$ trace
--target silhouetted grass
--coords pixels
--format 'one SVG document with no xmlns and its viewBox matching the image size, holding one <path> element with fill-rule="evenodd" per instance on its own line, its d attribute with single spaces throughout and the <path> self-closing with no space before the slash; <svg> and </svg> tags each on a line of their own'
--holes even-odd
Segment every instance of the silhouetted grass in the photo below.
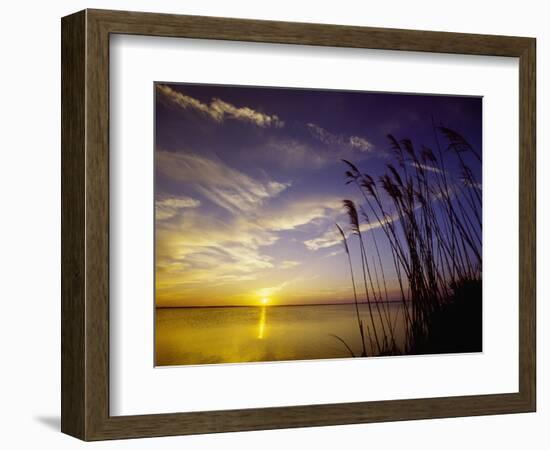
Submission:
<svg viewBox="0 0 550 450">
<path fill-rule="evenodd" d="M 457 132 L 445 127 L 434 127 L 436 151 L 423 145 L 419 151 L 408 138 L 400 140 L 388 134 L 394 161 L 377 180 L 351 162 L 344 160 L 346 167 L 346 184 L 355 186 L 364 201 L 359 207 L 351 200 L 342 200 L 349 219 L 349 232 L 356 237 L 360 255 L 364 295 L 368 308 L 370 327 L 363 327 L 349 246 L 345 231 L 338 225 L 348 257 L 355 299 L 358 325 L 365 357 L 367 338 L 378 355 L 481 351 L 481 326 L 482 232 L 480 184 L 467 162 L 468 158 L 481 163 L 480 154 Z M 373 229 L 380 229 L 388 246 L 402 301 L 405 327 L 405 348 L 398 348 L 395 339 L 395 326 L 397 318 L 393 317 L 389 306 L 386 273 L 389 268 L 383 266 L 379 248 Z M 459 179 L 451 176 L 445 161 L 453 157 L 461 172 Z M 366 242 L 369 237 L 375 250 L 373 255 L 368 255 Z M 380 327 L 375 326 L 373 309 L 381 319 Z M 440 144 L 441 137 L 447 143 L 445 149 Z"/>
</svg>

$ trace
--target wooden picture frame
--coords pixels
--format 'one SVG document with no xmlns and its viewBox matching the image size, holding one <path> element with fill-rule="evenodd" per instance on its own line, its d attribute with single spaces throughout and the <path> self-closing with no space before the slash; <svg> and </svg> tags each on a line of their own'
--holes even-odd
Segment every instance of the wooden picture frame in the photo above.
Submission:
<svg viewBox="0 0 550 450">
<path fill-rule="evenodd" d="M 62 18 L 62 409 L 61 426 L 64 433 L 86 440 L 130 438 L 329 425 L 525 412 L 536 411 L 536 337 L 535 328 L 536 244 L 535 78 L 536 40 L 531 38 L 343 26 L 98 10 L 86 10 Z M 515 393 L 265 408 L 236 410 L 126 416 L 109 416 L 109 38 L 110 34 L 122 34 L 359 48 L 514 57 L 519 58 L 519 151 L 520 171 L 519 212 L 519 391 Z"/>
</svg>

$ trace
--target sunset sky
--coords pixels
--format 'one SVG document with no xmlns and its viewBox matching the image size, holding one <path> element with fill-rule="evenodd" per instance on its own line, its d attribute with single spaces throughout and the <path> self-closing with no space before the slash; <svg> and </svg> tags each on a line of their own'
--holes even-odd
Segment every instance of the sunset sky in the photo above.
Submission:
<svg viewBox="0 0 550 450">
<path fill-rule="evenodd" d="M 417 95 L 156 83 L 155 186 L 156 306 L 190 306 L 339 303 L 353 301 L 346 257 L 335 223 L 347 227 L 348 221 L 342 206 L 343 198 L 362 202 L 358 191 L 345 183 L 346 168 L 340 159 L 347 159 L 377 178 L 392 159 L 386 134 L 391 133 L 399 139 L 410 138 L 416 146 L 436 147 L 432 119 L 459 132 L 481 152 L 481 98 Z M 398 293 L 389 253 L 380 230 L 375 224 L 368 232 L 377 234 L 391 297 L 397 300 Z M 451 177 L 459 178 L 458 168 L 451 163 L 447 168 Z M 474 171 L 477 179 L 481 181 L 481 168 L 479 164 Z"/>
</svg>

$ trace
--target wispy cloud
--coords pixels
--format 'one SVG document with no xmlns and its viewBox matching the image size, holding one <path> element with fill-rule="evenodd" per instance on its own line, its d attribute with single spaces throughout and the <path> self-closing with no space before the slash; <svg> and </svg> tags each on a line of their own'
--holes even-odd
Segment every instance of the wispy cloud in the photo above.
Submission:
<svg viewBox="0 0 550 450">
<path fill-rule="evenodd" d="M 316 251 L 317 250 L 330 247 L 341 244 L 342 240 L 341 236 L 338 232 L 335 225 L 327 230 L 319 236 L 315 238 L 304 241 L 304 245 L 310 250 Z"/>
<path fill-rule="evenodd" d="M 157 292 L 160 304 L 165 299 L 207 282 L 223 285 L 254 281 L 265 275 L 266 271 L 292 269 L 302 262 L 288 258 L 278 263 L 266 250 L 280 241 L 281 234 L 305 226 L 316 228 L 333 222 L 341 207 L 339 198 L 323 196 L 285 199 L 278 199 L 275 203 L 271 201 L 292 185 L 288 182 L 282 182 L 266 177 L 260 180 L 230 167 L 222 161 L 189 152 L 179 153 L 157 150 L 157 169 L 161 176 L 186 187 L 193 196 L 160 196 L 156 203 L 158 221 L 156 234 Z"/>
<path fill-rule="evenodd" d="M 337 199 L 321 197 L 281 202 L 275 207 L 267 204 L 244 213 L 236 212 L 228 217 L 217 213 L 205 203 L 194 207 L 181 208 L 170 212 L 174 214 L 167 220 L 157 222 L 156 239 L 157 285 L 158 304 L 172 301 L 177 302 L 176 294 L 181 295 L 206 283 L 230 287 L 242 283 L 258 283 L 271 274 L 289 270 L 302 264 L 302 260 L 288 258 L 281 261 L 274 257 L 281 251 L 274 246 L 288 244 L 288 239 L 280 244 L 287 232 L 307 226 L 313 229 L 333 222 L 341 203 Z M 196 204 L 191 199 L 171 197 L 158 203 L 164 207 L 171 205 L 191 206 Z"/>
<path fill-rule="evenodd" d="M 274 267 L 273 258 L 263 253 L 262 249 L 275 243 L 278 238 L 274 234 L 253 226 L 249 226 L 242 221 L 234 220 L 223 220 L 199 208 L 182 209 L 169 221 L 159 222 L 156 231 L 156 257 L 158 294 L 162 297 L 166 290 L 178 289 L 204 282 L 229 283 L 255 279 L 262 271 Z"/>
<path fill-rule="evenodd" d="M 281 206 L 260 212 L 261 214 L 255 219 L 255 223 L 264 229 L 275 231 L 291 230 L 311 223 L 320 220 L 324 221 L 333 220 L 341 209 L 341 203 L 339 199 L 331 197 L 319 197 L 301 199 L 286 203 Z"/>
<path fill-rule="evenodd" d="M 482 191 L 482 183 L 481 183 L 477 181 L 472 181 L 466 178 L 465 177 L 462 181 L 465 186 Z"/>
<path fill-rule="evenodd" d="M 420 168 L 426 171 L 429 171 L 435 173 L 442 173 L 442 172 L 439 168 L 429 165 L 415 162 L 411 162 L 410 165 L 416 168 Z"/>
<path fill-rule="evenodd" d="M 361 152 L 367 152 L 373 149 L 372 143 L 366 138 L 358 136 L 349 136 L 347 137 L 340 134 L 334 134 L 319 126 L 313 123 L 308 123 L 307 128 L 311 135 L 311 136 L 326 145 L 342 147 L 342 146 L 357 150 Z"/>
<path fill-rule="evenodd" d="M 282 138 L 272 138 L 263 146 L 250 157 L 258 159 L 281 168 L 284 170 L 307 169 L 319 169 L 324 167 L 329 163 L 335 161 L 335 155 L 323 150 L 314 148 L 305 142 L 290 138 L 280 139 Z"/>
<path fill-rule="evenodd" d="M 253 151 L 247 150 L 246 158 L 264 164 L 268 164 L 273 167 L 287 171 L 303 170 L 314 171 L 325 168 L 330 165 L 340 164 L 342 159 L 362 160 L 373 156 L 380 157 L 383 152 L 369 152 L 370 144 L 366 139 L 355 136 L 348 140 L 343 138 L 332 145 L 317 138 L 313 139 L 290 137 L 282 137 L 278 135 L 271 135 L 265 143 L 257 147 Z"/>
<path fill-rule="evenodd" d="M 276 196 L 289 187 L 292 183 L 269 180 L 262 182 L 257 180 L 218 161 L 190 153 L 176 153 L 157 150 L 157 167 L 161 174 L 179 182 L 190 184 L 199 193 L 215 204 L 233 213 L 249 211 L 259 207 L 266 200 Z"/>
<path fill-rule="evenodd" d="M 262 288 L 258 290 L 255 292 L 258 297 L 269 297 L 280 291 L 286 287 L 289 283 L 290 282 L 286 281 L 275 286 L 274 286 Z"/>
<path fill-rule="evenodd" d="M 349 139 L 349 143 L 352 147 L 364 152 L 370 151 L 371 150 L 373 146 L 367 139 L 357 136 L 351 136 Z"/>
<path fill-rule="evenodd" d="M 278 266 L 282 269 L 289 269 L 294 268 L 300 265 L 301 264 L 299 261 L 289 260 L 285 260 L 281 262 L 282 263 Z"/>
<path fill-rule="evenodd" d="M 191 109 L 207 116 L 219 123 L 223 122 L 227 118 L 250 123 L 262 128 L 271 127 L 280 128 L 284 126 L 284 122 L 276 115 L 271 115 L 260 112 L 248 107 L 238 107 L 230 103 L 224 101 L 218 98 L 214 98 L 209 104 L 204 103 L 199 100 L 174 89 L 166 85 L 157 84 L 157 91 L 172 103 L 184 109 Z"/>
<path fill-rule="evenodd" d="M 304 241 L 304 245 L 310 250 L 316 251 L 320 249 L 327 248 L 342 244 L 342 238 L 340 233 L 338 232 L 335 224 L 332 224 L 326 231 L 316 238 Z M 372 221 L 368 223 L 361 223 L 360 228 L 361 232 L 365 232 L 379 228 L 386 224 L 397 221 L 399 217 L 396 213 L 379 221 Z"/>
<path fill-rule="evenodd" d="M 176 197 L 172 196 L 156 200 L 155 205 L 156 220 L 166 220 L 171 218 L 177 215 L 180 210 L 187 208 L 195 208 L 200 206 L 200 201 L 186 196 L 182 196 Z"/>
</svg>

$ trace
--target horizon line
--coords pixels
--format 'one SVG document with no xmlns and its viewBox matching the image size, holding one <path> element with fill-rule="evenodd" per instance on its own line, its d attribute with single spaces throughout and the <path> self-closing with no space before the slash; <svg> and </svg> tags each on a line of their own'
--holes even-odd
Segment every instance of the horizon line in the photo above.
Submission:
<svg viewBox="0 0 550 450">
<path fill-rule="evenodd" d="M 289 306 L 293 307 L 306 306 L 328 306 L 351 305 L 355 305 L 355 302 L 336 303 L 317 303 L 295 304 L 258 304 L 236 305 L 200 305 L 178 306 L 163 306 L 155 305 L 155 309 L 170 309 L 193 308 L 216 308 L 235 307 L 239 308 L 244 307 L 284 307 Z M 403 300 L 390 300 L 386 301 L 376 301 L 376 303 L 403 303 Z M 368 305 L 368 302 L 364 301 L 362 302 L 358 302 L 358 304 L 363 304 Z M 404 300 L 406 302 L 409 300 Z M 374 301 L 370 303 L 375 303 Z"/>
</svg>

